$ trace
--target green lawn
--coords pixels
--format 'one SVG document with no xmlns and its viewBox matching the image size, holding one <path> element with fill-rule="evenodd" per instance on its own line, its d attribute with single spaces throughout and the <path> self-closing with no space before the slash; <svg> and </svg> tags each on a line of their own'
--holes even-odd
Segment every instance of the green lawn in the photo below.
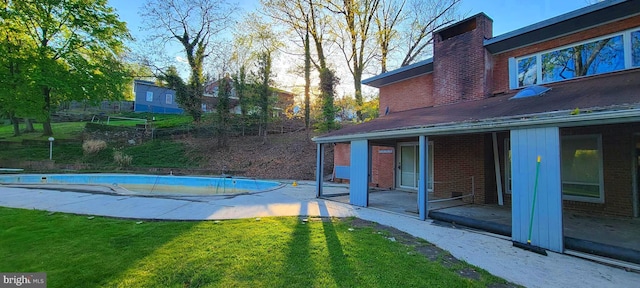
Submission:
<svg viewBox="0 0 640 288">
<path fill-rule="evenodd" d="M 52 214 L 42 211 L 0 208 L 0 271 L 25 272 L 47 272 L 48 287 L 481 287 L 505 281 L 462 262 L 448 268 L 436 261 L 430 261 L 412 247 L 388 240 L 385 233 L 370 227 L 352 226 L 351 219 L 303 222 L 294 217 L 239 220 L 192 222 L 144 222 L 139 224 L 134 220 L 123 220 L 98 217 L 92 218 L 58 213 Z M 479 271 L 480 280 L 472 280 L 458 276 L 457 271 L 464 268 Z"/>
<path fill-rule="evenodd" d="M 24 139 L 31 140 L 38 140 L 47 141 L 48 136 L 43 136 L 42 123 L 35 123 L 34 125 L 35 132 L 27 133 L 23 133 L 18 137 L 13 136 L 13 125 L 0 125 L 0 139 L 3 141 L 20 142 Z M 79 139 L 85 127 L 86 122 L 64 122 L 60 123 L 51 123 L 55 139 Z M 25 130 L 25 124 L 20 124 L 20 131 Z"/>
</svg>

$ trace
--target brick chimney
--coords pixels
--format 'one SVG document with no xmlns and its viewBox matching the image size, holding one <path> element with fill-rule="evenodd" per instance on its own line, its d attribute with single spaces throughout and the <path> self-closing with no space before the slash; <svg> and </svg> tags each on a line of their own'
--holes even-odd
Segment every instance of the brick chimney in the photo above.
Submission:
<svg viewBox="0 0 640 288">
<path fill-rule="evenodd" d="M 434 33 L 434 87 L 435 105 L 449 104 L 463 101 L 476 100 L 488 97 L 491 92 L 491 55 L 483 46 L 484 40 L 492 37 L 492 19 L 481 13 L 440 30 Z"/>
</svg>

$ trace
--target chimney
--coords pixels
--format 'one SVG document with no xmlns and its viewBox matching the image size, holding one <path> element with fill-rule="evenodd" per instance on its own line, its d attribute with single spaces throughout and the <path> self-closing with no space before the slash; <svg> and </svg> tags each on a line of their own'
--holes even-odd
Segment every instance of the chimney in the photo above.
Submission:
<svg viewBox="0 0 640 288">
<path fill-rule="evenodd" d="M 482 12 L 438 31 L 434 32 L 434 87 L 435 105 L 440 105 L 485 98 L 491 94 L 491 55 L 483 46 L 484 40 L 492 37 L 492 20 Z"/>
</svg>

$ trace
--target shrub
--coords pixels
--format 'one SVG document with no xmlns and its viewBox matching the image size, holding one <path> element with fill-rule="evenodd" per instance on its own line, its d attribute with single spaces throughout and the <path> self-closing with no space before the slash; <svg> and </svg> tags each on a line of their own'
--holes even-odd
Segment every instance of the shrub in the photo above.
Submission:
<svg viewBox="0 0 640 288">
<path fill-rule="evenodd" d="M 113 154 L 114 160 L 118 166 L 123 167 L 129 166 L 132 162 L 132 156 L 126 154 L 121 151 L 114 150 L 114 156 Z"/>
<path fill-rule="evenodd" d="M 101 140 L 88 140 L 83 142 L 82 147 L 83 150 L 85 154 L 93 154 L 103 150 L 107 147 L 107 143 L 105 141 Z"/>
</svg>

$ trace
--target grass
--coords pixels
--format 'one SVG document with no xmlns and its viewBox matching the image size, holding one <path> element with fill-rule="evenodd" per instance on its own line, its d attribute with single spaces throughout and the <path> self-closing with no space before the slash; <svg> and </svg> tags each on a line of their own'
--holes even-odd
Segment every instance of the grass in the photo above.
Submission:
<svg viewBox="0 0 640 288">
<path fill-rule="evenodd" d="M 0 125 L 0 138 L 3 141 L 16 142 L 20 142 L 23 140 L 36 140 L 47 141 L 48 136 L 43 136 L 42 126 L 39 122 L 34 125 L 35 132 L 23 133 L 19 136 L 13 136 L 13 125 Z M 82 132 L 85 127 L 86 122 L 64 122 L 60 123 L 51 123 L 55 139 L 76 139 L 80 137 Z M 27 127 L 23 124 L 19 125 L 21 132 Z"/>
<path fill-rule="evenodd" d="M 479 269 L 480 281 L 463 278 L 455 272 L 461 267 L 447 268 L 420 255 L 412 247 L 390 241 L 371 227 L 352 228 L 351 219 L 303 222 L 294 217 L 239 220 L 192 222 L 142 222 L 98 217 L 92 218 L 58 213 L 52 214 L 42 211 L 0 208 L 0 271 L 47 272 L 48 287 L 481 287 L 505 281 Z"/>
</svg>

